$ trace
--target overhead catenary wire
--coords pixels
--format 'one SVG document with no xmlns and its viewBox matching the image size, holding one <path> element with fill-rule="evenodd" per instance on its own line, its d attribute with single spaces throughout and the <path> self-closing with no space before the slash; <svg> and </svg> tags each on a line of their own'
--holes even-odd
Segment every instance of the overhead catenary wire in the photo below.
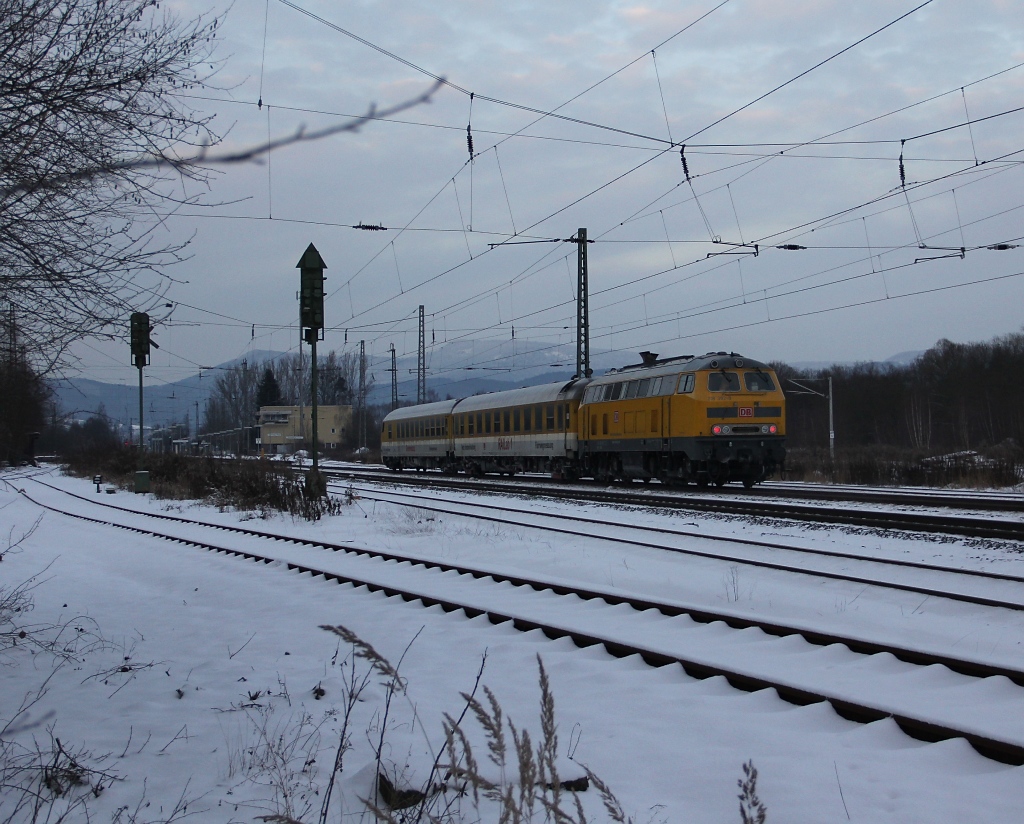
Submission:
<svg viewBox="0 0 1024 824">
<path fill-rule="evenodd" d="M 659 213 L 661 216 L 662 221 L 664 221 L 664 211 L 660 209 Z M 668 236 L 667 230 L 666 232 L 666 242 L 669 242 L 671 245 L 671 240 Z M 464 225 L 461 229 L 465 235 L 466 229 Z M 402 287 L 400 285 L 400 293 L 404 292 L 403 291 Z M 688 242 L 684 240 L 678 240 L 680 241 L 675 241 L 678 242 Z M 392 242 L 392 249 L 394 252 L 394 247 Z M 970 121 L 969 116 L 968 118 L 968 126 Z M 731 196 L 731 190 L 729 190 L 730 198 Z M 733 204 L 734 212 L 735 210 L 735 204 Z M 510 217 L 511 215 L 511 208 L 510 210 Z M 738 217 L 737 219 L 737 226 L 738 224 Z M 973 144 L 973 138 L 972 140 L 972 146 Z M 742 232 L 741 234 L 741 240 L 742 238 Z M 468 247 L 468 241 L 467 243 L 467 249 Z M 502 288 L 506 288 L 503 285 Z M 965 124 L 960 124 L 963 125 Z M 912 139 L 914 138 L 909 138 Z"/>
</svg>

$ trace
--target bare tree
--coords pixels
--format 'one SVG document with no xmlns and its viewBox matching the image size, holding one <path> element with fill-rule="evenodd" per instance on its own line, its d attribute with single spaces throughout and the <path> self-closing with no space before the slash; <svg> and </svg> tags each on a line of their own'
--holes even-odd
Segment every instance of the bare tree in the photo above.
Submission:
<svg viewBox="0 0 1024 824">
<path fill-rule="evenodd" d="M 244 361 L 240 364 L 226 369 L 216 379 L 213 391 L 208 401 L 203 428 L 204 432 L 221 432 L 227 430 L 254 426 L 258 413 L 257 397 L 261 379 L 270 363 L 249 363 Z"/>
<path fill-rule="evenodd" d="M 160 221 L 153 207 L 193 203 L 209 178 L 209 167 L 187 162 L 168 167 L 138 167 L 124 161 L 143 156 L 201 152 L 218 141 L 209 116 L 192 110 L 180 93 L 207 84 L 214 70 L 210 61 L 218 20 L 214 16 L 182 21 L 159 9 L 156 0 L 0 0 L 0 269 L 0 305 L 17 319 L 20 343 L 43 373 L 65 363 L 70 343 L 88 335 L 119 335 L 129 312 L 159 307 L 169 282 L 162 268 L 180 259 L 185 243 L 167 243 L 154 237 Z"/>
</svg>

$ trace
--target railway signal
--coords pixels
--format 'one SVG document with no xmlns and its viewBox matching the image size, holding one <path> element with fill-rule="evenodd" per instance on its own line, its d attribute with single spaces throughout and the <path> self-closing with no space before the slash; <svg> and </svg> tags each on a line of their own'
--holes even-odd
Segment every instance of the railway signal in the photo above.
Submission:
<svg viewBox="0 0 1024 824">
<path fill-rule="evenodd" d="M 144 401 L 143 394 L 143 367 L 149 364 L 150 348 L 160 348 L 151 338 L 153 328 L 148 314 L 144 312 L 133 312 L 130 317 L 130 347 L 133 363 L 139 370 L 139 398 L 140 426 L 139 447 L 141 452 L 144 447 L 143 432 Z"/>
<path fill-rule="evenodd" d="M 324 271 L 327 267 L 315 246 L 311 242 L 295 267 L 300 270 L 300 324 L 303 340 L 311 346 L 312 442 L 312 466 L 306 478 L 306 493 L 312 497 L 322 497 L 326 495 L 326 485 L 319 471 L 318 458 L 318 372 L 316 344 L 322 338 L 324 326 Z"/>
</svg>

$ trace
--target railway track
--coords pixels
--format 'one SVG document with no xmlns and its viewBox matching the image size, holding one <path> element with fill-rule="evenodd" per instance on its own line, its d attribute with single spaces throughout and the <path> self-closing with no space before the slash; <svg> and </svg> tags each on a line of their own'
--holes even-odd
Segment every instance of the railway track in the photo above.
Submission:
<svg viewBox="0 0 1024 824">
<path fill-rule="evenodd" d="M 724 497 L 718 490 L 700 494 L 681 490 L 669 492 L 653 486 L 637 490 L 594 485 L 585 486 L 557 484 L 532 477 L 528 483 L 487 479 L 472 480 L 425 473 L 373 473 L 395 483 L 442 489 L 539 496 L 590 503 L 602 503 L 728 514 L 743 517 L 786 519 L 804 522 L 835 524 L 881 530 L 896 530 L 1002 540 L 1024 541 L 1024 521 L 995 518 L 991 516 L 970 516 L 916 512 L 899 510 L 860 509 L 840 506 L 811 505 L 791 500 L 771 500 L 764 496 Z M 366 474 L 348 469 L 329 469 L 324 472 L 331 478 L 355 480 Z M 945 496 L 939 499 L 945 507 L 967 507 L 964 498 L 955 503 Z M 886 503 L 909 507 L 909 501 L 890 498 Z M 1007 508 L 1001 500 L 998 511 L 1021 511 L 1024 507 Z"/>
<path fill-rule="evenodd" d="M 473 616 L 486 616 L 492 623 L 509 623 L 523 631 L 539 630 L 551 638 L 569 638 L 581 646 L 601 645 L 611 654 L 622 657 L 636 655 L 655 667 L 677 663 L 693 678 L 723 677 L 737 689 L 754 691 L 771 688 L 789 702 L 800 705 L 827 701 L 841 716 L 864 723 L 891 717 L 907 734 L 927 742 L 965 737 L 979 753 L 1004 763 L 1024 764 L 1024 723 L 1011 723 L 1008 729 L 970 714 L 982 704 L 970 697 L 984 696 L 1018 709 L 1023 698 L 1024 670 L 817 631 L 812 627 L 788 626 L 730 613 L 579 587 L 570 584 L 405 556 L 357 546 L 294 538 L 240 527 L 211 524 L 174 515 L 138 511 L 86 498 L 36 481 L 86 504 L 91 515 L 41 501 L 21 491 L 32 502 L 66 516 L 262 563 L 276 563 L 294 571 Z M 208 535 L 212 531 L 239 537 L 246 546 L 210 542 Z M 929 700 L 930 696 L 958 690 L 967 701 Z M 835 673 L 852 669 L 878 678 L 837 678 Z M 910 698 L 927 681 L 936 682 L 936 689 Z M 252 551 L 252 538 L 267 542 L 268 551 Z M 1004 677 L 1017 686 L 998 687 Z M 889 654 L 900 662 L 895 673 Z"/>
<path fill-rule="evenodd" d="M 462 501 L 439 501 L 435 494 L 427 497 L 377 490 L 369 491 L 362 489 L 359 494 L 368 499 L 414 507 L 433 512 L 495 521 L 500 523 L 688 555 L 750 566 L 909 592 L 982 606 L 1024 611 L 1024 576 L 980 570 L 956 568 L 924 562 L 860 554 L 743 537 L 713 536 L 696 531 L 650 526 L 625 525 L 620 521 L 571 515 L 563 512 L 548 515 L 527 511 L 511 506 Z M 797 556 L 851 562 L 902 572 L 928 573 L 944 579 L 977 579 L 982 582 L 998 582 L 1012 597 L 998 597 L 966 591 L 969 587 L 956 588 L 949 582 L 936 587 L 909 581 L 889 580 L 834 568 L 814 567 L 778 560 L 776 551 L 772 557 L 724 554 L 719 550 L 697 548 L 691 540 L 684 545 L 653 541 L 649 534 L 664 538 L 688 538 L 705 543 L 783 551 Z M 621 534 L 609 534 L 609 529 Z"/>
</svg>

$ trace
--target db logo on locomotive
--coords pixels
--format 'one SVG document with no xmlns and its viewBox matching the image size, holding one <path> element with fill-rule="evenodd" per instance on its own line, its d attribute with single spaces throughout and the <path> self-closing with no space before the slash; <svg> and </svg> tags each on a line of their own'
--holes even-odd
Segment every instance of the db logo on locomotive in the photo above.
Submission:
<svg viewBox="0 0 1024 824">
<path fill-rule="evenodd" d="M 743 418 L 744 417 L 749 418 L 753 417 L 753 407 L 739 407 L 739 417 Z"/>
</svg>

